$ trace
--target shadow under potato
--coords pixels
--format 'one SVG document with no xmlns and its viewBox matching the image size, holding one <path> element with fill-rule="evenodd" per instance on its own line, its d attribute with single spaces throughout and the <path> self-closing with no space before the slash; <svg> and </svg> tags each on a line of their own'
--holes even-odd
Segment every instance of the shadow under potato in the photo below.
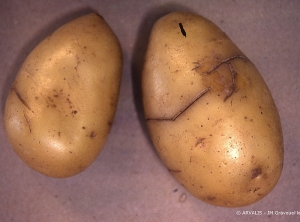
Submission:
<svg viewBox="0 0 300 222">
<path fill-rule="evenodd" d="M 164 5 L 163 5 L 150 9 L 143 19 L 138 29 L 138 33 L 137 40 L 135 43 L 132 58 L 131 71 L 132 69 L 132 79 L 133 91 L 135 107 L 137 111 L 139 120 L 145 135 L 147 135 L 149 142 L 152 143 L 148 133 L 144 115 L 143 103 L 142 98 L 142 87 L 141 83 L 143 67 L 145 61 L 145 57 L 152 28 L 156 21 L 162 17 L 172 12 L 179 11 L 185 11 L 192 12 L 194 11 L 184 6 L 177 4 L 169 3 Z"/>
</svg>

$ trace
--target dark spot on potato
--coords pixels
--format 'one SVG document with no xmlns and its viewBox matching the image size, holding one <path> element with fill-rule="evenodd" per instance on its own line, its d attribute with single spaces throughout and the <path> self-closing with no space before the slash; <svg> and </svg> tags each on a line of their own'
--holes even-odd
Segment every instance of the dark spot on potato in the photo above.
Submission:
<svg viewBox="0 0 300 222">
<path fill-rule="evenodd" d="M 260 187 L 255 187 L 257 188 L 254 188 L 253 193 L 254 191 L 254 193 L 260 189 Z"/>
<path fill-rule="evenodd" d="M 55 101 L 50 97 L 49 96 L 47 97 L 49 101 L 53 103 Z"/>
<path fill-rule="evenodd" d="M 260 175 L 262 174 L 262 169 L 260 168 L 256 168 L 252 170 L 251 173 L 251 179 L 255 179 L 256 178 Z"/>
<path fill-rule="evenodd" d="M 207 138 L 198 138 L 196 142 L 195 147 L 199 145 L 200 148 L 203 148 L 205 144 L 202 142 Z"/>
<path fill-rule="evenodd" d="M 96 137 L 96 133 L 93 131 L 91 132 L 89 137 L 92 138 Z"/>
</svg>

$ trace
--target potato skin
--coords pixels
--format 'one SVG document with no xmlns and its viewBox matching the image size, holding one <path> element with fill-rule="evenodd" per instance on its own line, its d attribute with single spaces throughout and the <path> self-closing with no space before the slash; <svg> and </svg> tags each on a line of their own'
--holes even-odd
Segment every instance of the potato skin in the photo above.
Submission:
<svg viewBox="0 0 300 222">
<path fill-rule="evenodd" d="M 25 163 L 35 170 L 48 176 L 60 178 L 72 176 L 86 169 L 98 155 L 104 145 L 112 124 L 117 105 L 120 85 L 122 66 L 122 54 L 119 42 L 115 35 L 103 18 L 95 13 L 91 13 L 78 18 L 62 26 L 44 40 L 32 51 L 24 62 L 11 88 L 6 102 L 4 118 L 5 127 L 10 143 L 15 151 Z"/>
<path fill-rule="evenodd" d="M 208 20 L 198 15 L 185 12 L 174 12 L 163 17 L 156 22 L 151 33 L 142 76 L 143 101 L 147 126 L 154 145 L 160 157 L 172 175 L 194 196 L 210 204 L 226 207 L 238 207 L 252 204 L 266 196 L 275 186 L 280 176 L 283 165 L 283 140 L 279 114 L 269 90 L 257 69 L 227 36 L 214 24 Z"/>
</svg>

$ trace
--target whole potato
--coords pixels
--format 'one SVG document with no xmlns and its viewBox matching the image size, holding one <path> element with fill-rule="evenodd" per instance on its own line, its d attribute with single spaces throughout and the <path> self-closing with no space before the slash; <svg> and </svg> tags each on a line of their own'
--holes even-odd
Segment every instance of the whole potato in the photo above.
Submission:
<svg viewBox="0 0 300 222">
<path fill-rule="evenodd" d="M 172 175 L 194 196 L 210 204 L 228 207 L 235 207 L 249 205 L 261 199 L 271 191 L 279 179 L 283 165 L 283 139 L 279 115 L 269 90 L 263 79 L 253 64 L 217 26 L 201 16 L 184 12 L 174 12 L 163 17 L 156 22 L 151 33 L 142 76 L 143 100 L 146 120 L 150 135 L 160 157 Z"/>
<path fill-rule="evenodd" d="M 86 169 L 95 159 L 103 147 L 111 127 L 116 109 L 118 100 L 122 66 L 122 54 L 118 39 L 103 18 L 95 13 L 91 13 L 78 18 L 62 26 L 38 45 L 28 56 L 17 75 L 7 98 L 4 117 L 6 132 L 12 147 L 24 162 L 37 171 L 48 176 L 62 178 L 74 175 Z"/>
</svg>

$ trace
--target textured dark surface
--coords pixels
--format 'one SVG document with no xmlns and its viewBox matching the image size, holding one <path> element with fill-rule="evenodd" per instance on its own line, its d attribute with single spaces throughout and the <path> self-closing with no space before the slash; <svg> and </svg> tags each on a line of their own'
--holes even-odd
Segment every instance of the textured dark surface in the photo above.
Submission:
<svg viewBox="0 0 300 222">
<path fill-rule="evenodd" d="M 105 221 L 252 221 L 295 221 L 300 219 L 299 163 L 300 147 L 300 109 L 299 105 L 300 91 L 300 52 L 299 48 L 300 36 L 300 2 L 296 0 L 272 1 L 222 1 L 218 0 L 202 1 L 191 0 L 186 3 L 179 0 L 171 2 L 160 0 L 149 1 L 131 0 L 126 1 L 108 0 L 97 1 L 71 0 L 33 1 L 1 0 L 0 5 L 0 115 L 0 221 L 72 221 L 76 222 Z M 241 208 L 220 208 L 203 203 L 186 192 L 183 187 L 174 180 L 157 156 L 146 131 L 142 113 L 139 81 L 141 73 L 142 59 L 152 25 L 160 16 L 175 10 L 188 10 L 206 17 L 218 25 L 254 63 L 261 73 L 272 93 L 280 114 L 284 134 L 285 148 L 285 159 L 283 173 L 276 187 L 268 196 L 253 205 Z M 24 59 L 38 43 L 63 23 L 93 10 L 102 15 L 116 33 L 122 45 L 124 56 L 124 65 L 120 99 L 114 123 L 105 147 L 97 159 L 86 171 L 73 177 L 65 179 L 53 179 L 37 173 L 25 165 L 13 151 L 6 137 L 3 127 L 3 112 L 6 96 L 10 86 Z M 299 215 L 281 216 L 277 213 L 299 211 Z M 257 215 L 235 215 L 239 212 L 256 211 Z M 268 216 L 268 210 L 274 213 Z"/>
</svg>

